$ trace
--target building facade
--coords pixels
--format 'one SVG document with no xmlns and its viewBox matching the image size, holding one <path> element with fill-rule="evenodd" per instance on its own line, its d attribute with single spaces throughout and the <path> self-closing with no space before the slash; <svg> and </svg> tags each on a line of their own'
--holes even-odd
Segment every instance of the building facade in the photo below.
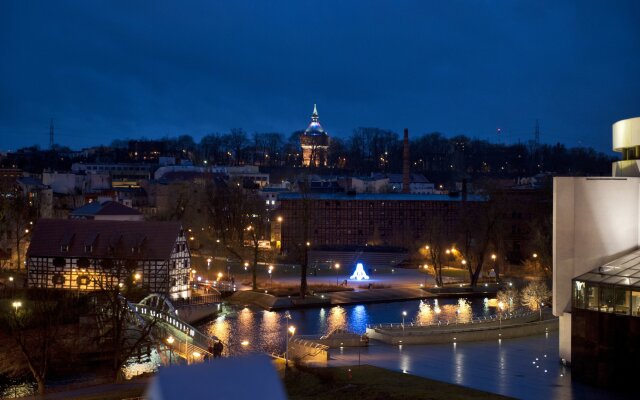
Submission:
<svg viewBox="0 0 640 400">
<path fill-rule="evenodd" d="M 632 363 L 640 354 L 640 254 L 640 173 L 635 177 L 629 176 L 633 170 L 622 165 L 636 160 L 628 160 L 631 146 L 640 142 L 640 119 L 634 117 L 638 124 L 621 121 L 613 125 L 614 150 L 623 152 L 623 161 L 613 163 L 614 177 L 584 178 L 554 177 L 553 218 L 553 314 L 559 317 L 559 356 L 563 362 L 572 366 L 572 378 L 601 386 L 631 389 L 635 384 Z"/>
<path fill-rule="evenodd" d="M 172 298 L 189 297 L 190 252 L 185 235 L 179 223 L 170 222 L 116 221 L 86 220 L 65 220 L 43 219 L 36 224 L 27 254 L 28 287 L 41 287 L 85 291 L 97 290 L 113 284 L 132 284 L 137 285 L 151 293 L 169 294 Z"/>
<path fill-rule="evenodd" d="M 281 219 L 280 225 L 281 247 L 283 252 L 289 252 L 296 246 L 303 236 L 304 218 L 308 218 L 309 240 L 314 246 L 395 246 L 405 248 L 424 245 L 429 239 L 430 228 L 436 223 L 440 230 L 439 234 L 454 241 L 460 215 L 463 207 L 479 207 L 486 202 L 483 196 L 470 195 L 465 198 L 461 196 L 454 197 L 446 195 L 416 195 L 395 193 L 383 194 L 314 193 L 303 195 L 299 193 L 285 193 L 278 196 L 281 204 L 278 215 Z"/>
</svg>

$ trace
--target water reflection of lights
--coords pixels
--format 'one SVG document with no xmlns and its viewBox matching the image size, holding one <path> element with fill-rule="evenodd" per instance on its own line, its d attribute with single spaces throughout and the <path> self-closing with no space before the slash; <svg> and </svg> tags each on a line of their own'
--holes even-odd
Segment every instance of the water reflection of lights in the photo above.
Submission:
<svg viewBox="0 0 640 400">
<path fill-rule="evenodd" d="M 341 306 L 337 306 L 330 309 L 329 315 L 327 319 L 327 333 L 333 331 L 337 329 L 342 329 L 346 328 L 346 322 L 347 318 L 345 309 Z"/>
<path fill-rule="evenodd" d="M 462 298 L 458 300 L 457 313 L 457 318 L 459 323 L 467 323 L 471 321 L 472 315 L 472 311 L 470 303 L 466 299 Z"/>
<path fill-rule="evenodd" d="M 426 325 L 434 323 L 434 315 L 431 307 L 428 301 L 424 301 L 420 301 L 419 309 L 414 322 L 419 325 Z"/>
<path fill-rule="evenodd" d="M 349 315 L 348 326 L 350 330 L 354 331 L 354 328 L 358 326 L 366 325 L 368 318 L 366 307 L 363 305 L 357 305 L 352 308 L 351 312 Z"/>
</svg>

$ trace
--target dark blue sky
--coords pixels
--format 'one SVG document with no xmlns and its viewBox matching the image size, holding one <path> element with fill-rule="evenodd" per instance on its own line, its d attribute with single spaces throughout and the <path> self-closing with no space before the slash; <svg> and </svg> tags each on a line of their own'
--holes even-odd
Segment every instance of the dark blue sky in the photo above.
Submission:
<svg viewBox="0 0 640 400">
<path fill-rule="evenodd" d="M 0 151 L 35 144 L 47 147 L 49 118 L 54 117 L 58 143 L 76 148 L 110 142 L 114 139 L 190 134 L 198 140 L 205 134 L 241 127 L 248 131 L 278 131 L 287 135 L 306 126 L 314 103 L 318 103 L 321 121 L 329 134 L 347 136 L 356 126 L 374 126 L 399 131 L 408 126 L 412 135 L 435 131 L 496 140 L 496 128 L 501 127 L 508 142 L 530 140 L 536 118 L 541 119 L 541 141 L 591 146 L 607 152 L 610 148 L 612 122 L 640 114 L 640 1 L 414 1 L 171 1 L 4 1 L 0 3 Z"/>
</svg>

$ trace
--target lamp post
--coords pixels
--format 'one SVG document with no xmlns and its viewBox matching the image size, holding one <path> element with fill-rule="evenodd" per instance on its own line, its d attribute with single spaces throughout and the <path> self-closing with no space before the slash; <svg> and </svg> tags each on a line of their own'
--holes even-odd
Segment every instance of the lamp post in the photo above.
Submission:
<svg viewBox="0 0 640 400">
<path fill-rule="evenodd" d="M 21 301 L 15 301 L 11 303 L 14 308 L 16 313 L 18 312 L 18 310 L 22 305 Z"/>
<path fill-rule="evenodd" d="M 406 311 L 402 311 L 402 326 L 403 334 L 404 336 L 405 324 L 405 318 L 407 314 L 407 312 Z"/>
<path fill-rule="evenodd" d="M 270 265 L 268 270 L 269 276 L 269 287 L 272 288 L 272 277 L 273 267 L 274 266 Z"/>
<path fill-rule="evenodd" d="M 168 346 L 170 358 L 169 361 L 169 365 L 173 364 L 172 363 L 172 344 L 174 343 L 175 339 L 171 336 L 170 336 L 166 339 L 169 346 Z"/>
<path fill-rule="evenodd" d="M 428 265 L 426 264 L 424 264 L 423 267 L 425 273 L 424 278 L 424 287 L 426 287 L 427 283 L 428 269 Z"/>
<path fill-rule="evenodd" d="M 339 283 L 338 282 L 338 274 L 340 266 L 340 264 L 339 263 L 335 263 L 336 277 L 336 287 Z"/>
</svg>

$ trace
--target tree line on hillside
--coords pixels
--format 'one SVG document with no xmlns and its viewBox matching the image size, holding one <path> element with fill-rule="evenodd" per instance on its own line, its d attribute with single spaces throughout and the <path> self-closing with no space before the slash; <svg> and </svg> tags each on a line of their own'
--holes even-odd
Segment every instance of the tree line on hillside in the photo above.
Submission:
<svg viewBox="0 0 640 400">
<path fill-rule="evenodd" d="M 506 145 L 472 138 L 462 135 L 451 137 L 436 132 L 411 137 L 411 167 L 414 172 L 430 174 L 509 177 L 534 175 L 541 172 L 566 175 L 608 175 L 615 157 L 584 147 L 569 148 L 560 143 L 552 144 L 522 143 Z M 186 158 L 201 166 L 206 161 L 208 165 L 256 165 L 268 167 L 297 167 L 303 165 L 299 137 L 304 131 L 295 131 L 287 137 L 279 132 L 258 132 L 250 134 L 238 127 L 224 133 L 214 133 L 203 136 L 198 143 L 191 135 L 163 138 L 158 140 L 138 139 L 138 143 L 160 143 L 163 155 Z M 347 138 L 331 137 L 328 153 L 328 167 L 348 170 L 360 174 L 379 172 L 398 172 L 402 170 L 402 139 L 398 133 L 390 130 L 368 127 L 358 127 Z M 23 149 L 2 161 L 2 167 L 16 166 L 27 169 L 57 168 L 76 162 L 131 162 L 130 140 L 115 140 L 108 146 L 95 148 L 85 154 L 73 154 L 69 148 L 54 147 L 54 152 L 61 157 L 51 156 L 52 151 L 41 151 L 35 146 Z"/>
</svg>

